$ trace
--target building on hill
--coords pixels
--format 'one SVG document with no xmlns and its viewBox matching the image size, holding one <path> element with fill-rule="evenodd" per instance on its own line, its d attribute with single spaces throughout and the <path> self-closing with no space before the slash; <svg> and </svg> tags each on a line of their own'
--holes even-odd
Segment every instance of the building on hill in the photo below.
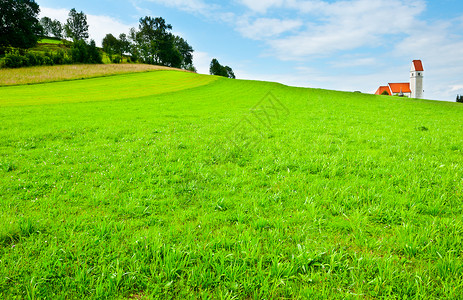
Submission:
<svg viewBox="0 0 463 300">
<path fill-rule="evenodd" d="M 423 85 L 424 69 L 421 60 L 414 60 L 411 67 L 410 74 L 410 83 L 390 83 L 386 86 L 380 86 L 375 93 L 377 95 L 383 95 L 386 93 L 390 95 L 404 96 L 412 98 L 416 98 L 420 99 L 423 98 Z"/>
</svg>

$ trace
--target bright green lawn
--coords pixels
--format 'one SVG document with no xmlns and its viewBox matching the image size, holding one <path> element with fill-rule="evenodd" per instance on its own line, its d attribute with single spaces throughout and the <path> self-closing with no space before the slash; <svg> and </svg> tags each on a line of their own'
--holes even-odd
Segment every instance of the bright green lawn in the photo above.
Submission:
<svg viewBox="0 0 463 300">
<path fill-rule="evenodd" d="M 89 298 L 162 298 L 259 299 L 292 298 L 323 299 L 347 298 L 458 299 L 463 297 L 463 221 L 462 217 L 463 171 L 463 106 L 458 104 L 288 87 L 274 83 L 232 80 L 187 73 L 163 71 L 57 83 L 0 88 L 0 298 L 74 299 Z"/>
</svg>

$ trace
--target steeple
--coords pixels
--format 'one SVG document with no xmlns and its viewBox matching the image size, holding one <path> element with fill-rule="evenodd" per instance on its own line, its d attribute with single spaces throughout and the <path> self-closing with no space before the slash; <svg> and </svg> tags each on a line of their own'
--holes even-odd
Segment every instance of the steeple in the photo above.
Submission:
<svg viewBox="0 0 463 300">
<path fill-rule="evenodd" d="M 410 74 L 410 82 L 411 98 L 416 98 L 420 99 L 423 98 L 423 85 L 424 69 L 421 60 L 413 60 L 411 67 Z"/>
</svg>

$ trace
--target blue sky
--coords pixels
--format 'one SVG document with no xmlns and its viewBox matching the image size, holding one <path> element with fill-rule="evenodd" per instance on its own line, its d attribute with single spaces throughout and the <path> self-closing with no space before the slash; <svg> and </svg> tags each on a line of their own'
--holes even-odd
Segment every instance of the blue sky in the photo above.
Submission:
<svg viewBox="0 0 463 300">
<path fill-rule="evenodd" d="M 209 1 L 205 0 L 101 0 L 97 1 L 37 0 L 42 10 L 41 15 L 65 21 L 69 9 L 74 8 L 87 14 L 88 18 L 90 35 L 99 44 L 107 32 L 117 35 L 137 26 L 139 18 L 149 15 L 155 17 L 160 16 L 173 26 L 173 32 L 185 38 L 195 50 L 194 61 L 199 73 L 207 73 L 212 57 L 233 68 L 237 78 L 273 81 L 295 86 L 321 88 L 372 93 L 381 85 L 391 82 L 408 82 L 411 60 L 422 59 L 425 70 L 424 88 L 425 98 L 432 99 L 454 101 L 457 94 L 463 94 L 463 0 L 426 1 L 422 0 L 258 0 Z"/>
</svg>

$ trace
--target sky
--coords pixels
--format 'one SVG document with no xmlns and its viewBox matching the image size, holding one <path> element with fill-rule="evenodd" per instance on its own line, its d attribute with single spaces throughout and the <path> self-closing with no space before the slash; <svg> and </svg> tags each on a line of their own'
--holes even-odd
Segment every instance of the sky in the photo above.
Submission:
<svg viewBox="0 0 463 300">
<path fill-rule="evenodd" d="M 457 94 L 463 94 L 463 1 L 459 0 L 241 0 L 222 1 L 212 0 L 84 0 L 77 1 L 59 0 L 36 0 L 41 9 L 40 17 L 46 16 L 65 22 L 70 9 L 74 8 L 85 13 L 88 19 L 90 37 L 100 44 L 107 32 L 117 36 L 121 33 L 128 33 L 131 27 L 138 27 L 139 19 L 146 16 L 162 17 L 173 26 L 173 33 L 182 36 L 194 49 L 194 64 L 199 73 L 208 74 L 210 61 L 216 57 L 221 64 L 230 66 L 238 79 L 246 79 L 272 81 L 294 86 L 374 93 L 379 86 L 392 82 L 409 82 L 410 69 L 412 60 L 421 59 L 424 66 L 424 97 L 428 99 L 454 101 Z"/>
</svg>

